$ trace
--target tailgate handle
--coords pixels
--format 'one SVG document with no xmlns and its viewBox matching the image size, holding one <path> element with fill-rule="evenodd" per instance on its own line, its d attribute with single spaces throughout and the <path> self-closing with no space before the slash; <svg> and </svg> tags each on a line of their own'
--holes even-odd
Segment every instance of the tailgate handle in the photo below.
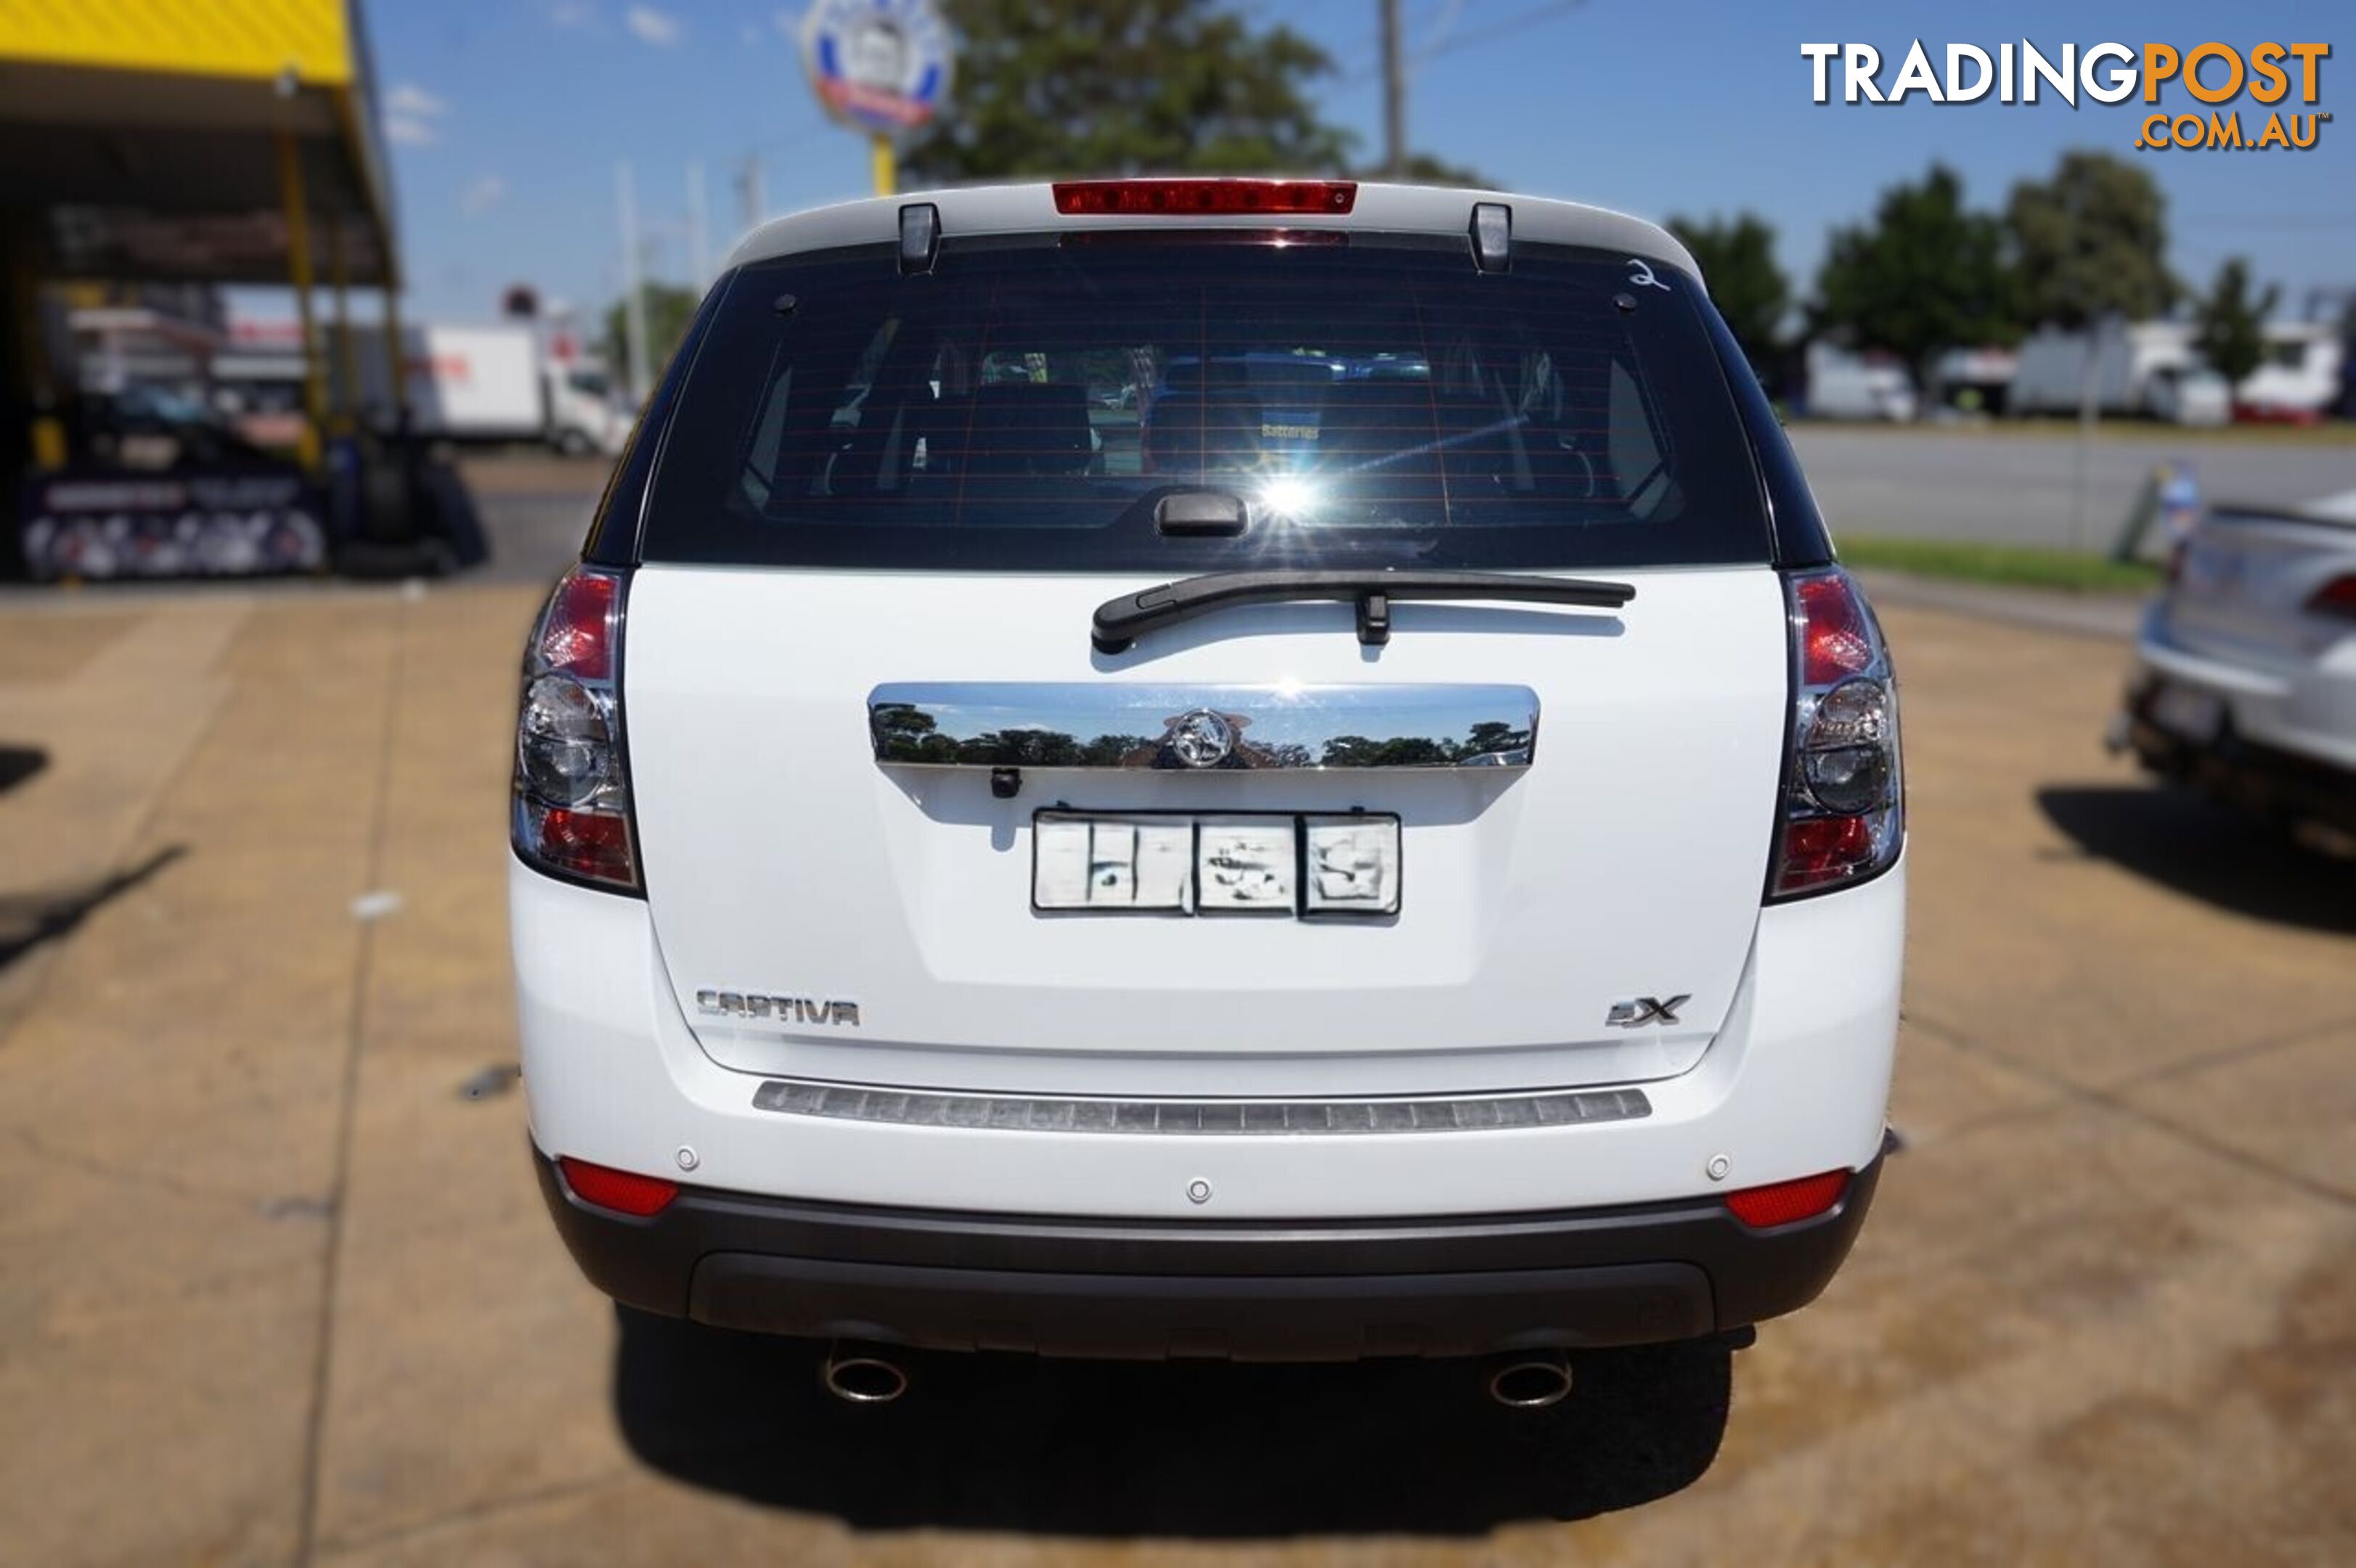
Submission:
<svg viewBox="0 0 2356 1568">
<path fill-rule="evenodd" d="M 1319 686 L 937 682 L 883 684 L 869 694 L 868 718 L 874 759 L 884 765 L 975 769 L 1034 768 L 1204 771 L 1262 770 L 1527 768 L 1535 754 L 1540 709 L 1537 694 L 1526 686 L 1375 684 Z"/>
<path fill-rule="evenodd" d="M 1155 525 L 1160 535 L 1178 537 L 1231 537 L 1244 534 L 1248 520 L 1246 502 L 1233 494 L 1214 490 L 1180 490 L 1163 496 L 1154 507 Z"/>
</svg>

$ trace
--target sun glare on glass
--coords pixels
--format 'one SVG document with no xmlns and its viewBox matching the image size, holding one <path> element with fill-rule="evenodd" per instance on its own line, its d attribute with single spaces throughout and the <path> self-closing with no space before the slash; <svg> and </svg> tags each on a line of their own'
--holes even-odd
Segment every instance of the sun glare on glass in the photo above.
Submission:
<svg viewBox="0 0 2356 1568">
<path fill-rule="evenodd" d="M 1300 520 L 1313 507 L 1317 499 L 1317 488 L 1312 481 L 1297 476 L 1281 476 L 1269 481 L 1260 494 L 1261 506 L 1273 519 L 1280 521 Z"/>
</svg>

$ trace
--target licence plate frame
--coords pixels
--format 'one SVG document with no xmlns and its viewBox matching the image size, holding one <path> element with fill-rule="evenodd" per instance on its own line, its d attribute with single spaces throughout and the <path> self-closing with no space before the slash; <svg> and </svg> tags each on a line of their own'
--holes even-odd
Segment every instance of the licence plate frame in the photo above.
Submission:
<svg viewBox="0 0 2356 1568">
<path fill-rule="evenodd" d="M 2179 739 L 2204 746 L 2213 744 L 2222 732 L 2225 715 L 2225 701 L 2220 695 L 2169 680 L 2161 685 L 2151 696 L 2146 711 L 2153 725 Z"/>
<path fill-rule="evenodd" d="M 1090 810 L 1057 805 L 1033 813 L 1031 908 L 1042 916 L 1128 915 L 1196 918 L 1386 920 L 1398 918 L 1403 901 L 1403 832 L 1398 814 L 1378 812 Z M 1173 887 L 1173 858 L 1183 855 L 1183 874 Z"/>
</svg>

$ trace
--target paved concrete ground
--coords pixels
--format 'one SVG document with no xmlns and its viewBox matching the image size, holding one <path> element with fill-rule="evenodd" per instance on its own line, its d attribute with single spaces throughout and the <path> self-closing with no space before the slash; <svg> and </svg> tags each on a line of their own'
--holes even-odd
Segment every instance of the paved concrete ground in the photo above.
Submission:
<svg viewBox="0 0 2356 1568">
<path fill-rule="evenodd" d="M 2068 436 L 2044 432 L 1896 430 L 1804 424 L 1793 426 L 1794 442 L 1836 534 L 1987 541 L 2109 549 L 2155 464 L 2190 462 L 2205 498 L 2288 506 L 2356 488 L 2356 444 L 2327 444 L 2253 435 L 2203 437 L 2158 427 L 2108 424 L 2090 450 L 2083 522 L 2073 527 L 2077 443 Z"/>
<path fill-rule="evenodd" d="M 2356 1558 L 2356 875 L 2139 781 L 2095 748 L 2120 660 L 2115 645 L 1912 606 L 1887 614 L 1908 684 L 1916 903 L 1896 1119 L 1907 1136 L 1857 1254 L 1825 1299 L 1739 1354 L 1666 1352 L 1610 1361 L 1556 1414 L 1510 1419 L 1480 1403 L 1463 1369 L 1091 1368 L 999 1360 L 925 1362 L 914 1399 L 870 1422 L 821 1404 L 800 1351 L 616 1317 L 561 1254 L 526 1168 L 504 952 L 502 816 L 515 664 L 530 589 L 18 599 L 0 618 L 0 1559 L 31 1563 L 1457 1563 L 1552 1562 L 2329 1563 Z M 352 901 L 375 891 L 399 906 L 362 922 Z"/>
</svg>

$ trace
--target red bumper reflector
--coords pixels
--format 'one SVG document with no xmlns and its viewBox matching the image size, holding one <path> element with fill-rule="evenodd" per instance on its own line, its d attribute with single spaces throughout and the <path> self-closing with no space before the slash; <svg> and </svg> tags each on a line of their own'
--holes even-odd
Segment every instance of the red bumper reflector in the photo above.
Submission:
<svg viewBox="0 0 2356 1568">
<path fill-rule="evenodd" d="M 1726 1205 L 1745 1225 L 1763 1229 L 1793 1223 L 1825 1213 L 1842 1199 L 1852 1177 L 1847 1170 L 1837 1170 L 1796 1179 L 1742 1190 L 1727 1195 Z"/>
<path fill-rule="evenodd" d="M 1058 212 L 1077 215 L 1151 215 L 1307 213 L 1347 214 L 1354 208 L 1357 182 L 1210 178 L 1162 178 L 1060 182 L 1052 187 Z"/>
<path fill-rule="evenodd" d="M 569 1189 L 584 1202 L 629 1215 L 651 1216 L 668 1206 L 680 1191 L 677 1182 L 615 1169 L 564 1156 L 557 1161 Z"/>
</svg>

